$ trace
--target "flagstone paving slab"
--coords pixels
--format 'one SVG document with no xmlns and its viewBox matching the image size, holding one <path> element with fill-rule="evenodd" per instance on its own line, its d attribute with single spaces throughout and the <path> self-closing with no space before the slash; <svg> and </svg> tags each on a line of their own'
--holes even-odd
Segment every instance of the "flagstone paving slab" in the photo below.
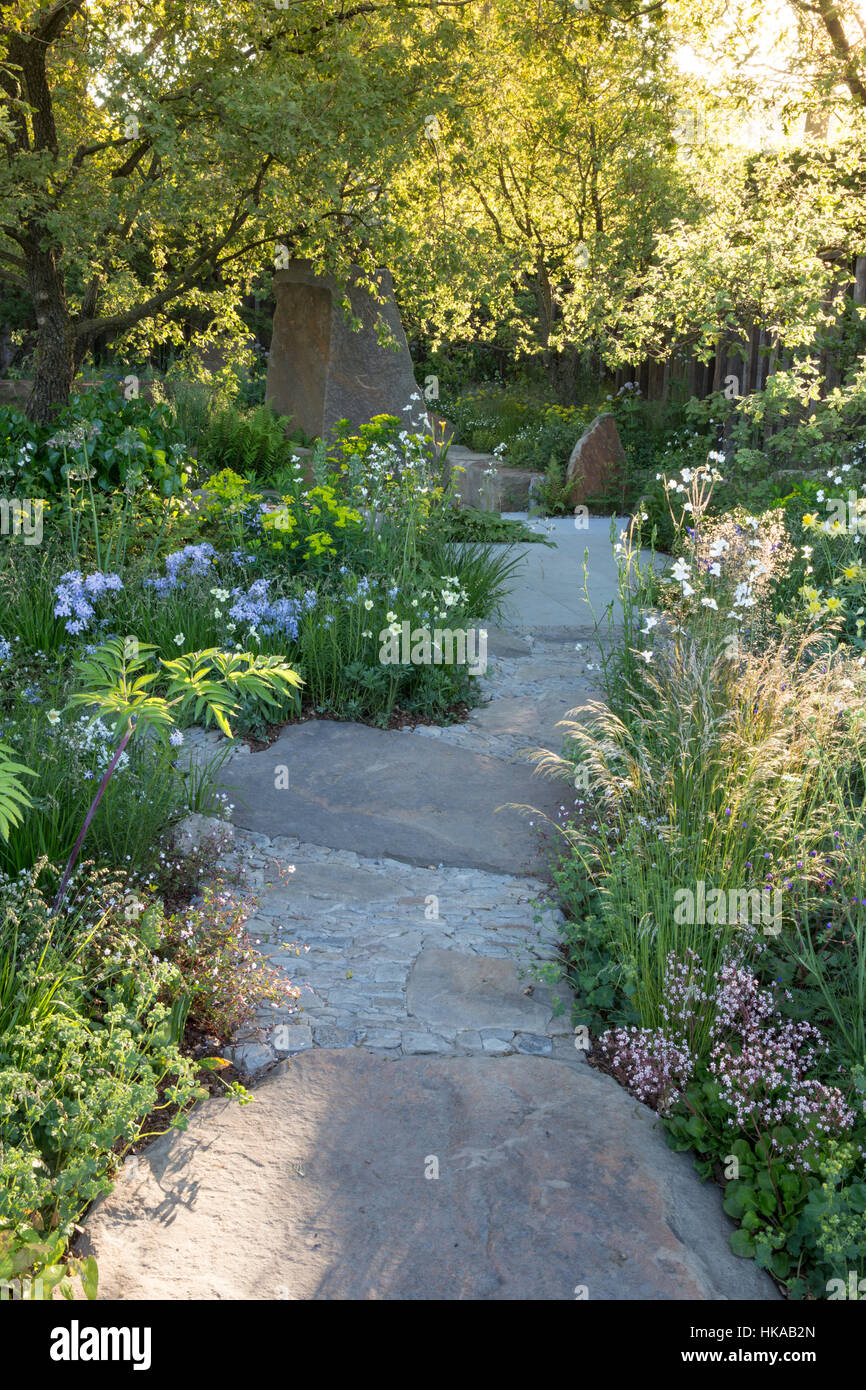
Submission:
<svg viewBox="0 0 866 1390">
<path fill-rule="evenodd" d="M 524 828 L 520 812 L 506 807 L 509 802 L 528 804 L 554 815 L 561 800 L 558 788 L 525 766 L 511 767 L 494 758 L 436 740 L 422 740 L 357 724 L 318 720 L 285 729 L 269 749 L 232 763 L 224 782 L 234 803 L 233 824 L 270 835 L 301 835 L 313 843 L 354 850 L 368 858 L 383 853 L 420 865 L 441 863 L 482 867 L 489 870 L 533 873 L 544 867 L 544 857 Z M 288 769 L 288 777 L 279 778 L 280 767 Z"/>
<path fill-rule="evenodd" d="M 433 1027 L 464 1029 L 507 1027 L 513 1032 L 543 1030 L 550 1018 L 550 1008 L 527 991 L 534 988 L 520 978 L 514 962 L 508 959 L 472 956 L 458 950 L 433 948 L 424 949 L 416 959 L 407 982 L 407 1007 L 410 1013 Z"/>
<path fill-rule="evenodd" d="M 249 1108 L 214 1100 L 194 1115 L 187 1132 L 157 1140 L 97 1206 L 88 1223 L 88 1247 L 98 1254 L 103 1299 L 277 1299 L 658 1300 L 766 1298 L 774 1293 L 766 1275 L 731 1253 L 718 1191 L 698 1181 L 687 1158 L 668 1149 L 650 1114 L 609 1079 L 585 1065 L 575 1068 L 543 1056 L 411 1057 L 395 1060 L 352 1049 L 310 1051 L 266 1077 Z"/>
</svg>

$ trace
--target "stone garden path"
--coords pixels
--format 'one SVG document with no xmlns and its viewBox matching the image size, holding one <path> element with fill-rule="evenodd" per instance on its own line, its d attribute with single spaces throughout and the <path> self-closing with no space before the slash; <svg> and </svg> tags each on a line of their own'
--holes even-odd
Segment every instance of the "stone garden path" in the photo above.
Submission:
<svg viewBox="0 0 866 1390">
<path fill-rule="evenodd" d="M 555 956 L 561 919 L 536 907 L 546 888 L 536 818 L 500 806 L 517 801 L 557 817 L 566 785 L 535 777 L 519 752 L 530 746 L 560 747 L 556 722 L 597 688 L 598 657 L 581 591 L 584 546 L 590 549 L 590 591 L 599 612 L 614 591 L 615 574 L 606 521 L 578 533 L 569 520 L 546 523 L 558 547 L 523 546 L 527 559 L 503 629 L 491 629 L 485 703 L 460 726 L 389 733 L 358 725 L 313 721 L 289 728 L 265 752 L 232 758 L 227 776 L 235 804 L 235 855 L 262 901 L 252 929 L 262 948 L 302 989 L 298 1012 L 266 1015 L 235 1047 L 236 1064 L 257 1076 L 254 1105 L 212 1099 L 197 1109 L 186 1132 L 166 1135 L 125 1166 L 113 1193 L 93 1208 L 84 1239 L 99 1261 L 102 1297 L 120 1299 L 693 1299 L 774 1298 L 774 1285 L 750 1263 L 732 1256 L 718 1190 L 700 1183 L 687 1156 L 669 1151 L 651 1113 L 588 1063 L 574 1041 L 565 989 L 540 984 L 536 965 Z M 289 789 L 276 789 L 274 769 L 289 768 Z"/>
</svg>

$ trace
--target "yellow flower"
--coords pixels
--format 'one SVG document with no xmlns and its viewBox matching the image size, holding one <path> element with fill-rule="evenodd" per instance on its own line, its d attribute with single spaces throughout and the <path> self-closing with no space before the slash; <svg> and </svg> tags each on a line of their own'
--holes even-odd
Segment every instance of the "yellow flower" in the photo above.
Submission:
<svg viewBox="0 0 866 1390">
<path fill-rule="evenodd" d="M 860 567 L 857 565 L 847 565 L 842 571 L 845 579 L 850 580 L 856 579 L 858 576 Z"/>
<path fill-rule="evenodd" d="M 817 614 L 821 612 L 821 604 L 816 600 L 811 600 L 808 605 L 808 610 L 810 613 Z"/>
<path fill-rule="evenodd" d="M 802 516 L 802 525 L 806 530 L 813 529 L 817 524 L 817 517 L 811 513 L 807 513 Z"/>
<path fill-rule="evenodd" d="M 826 602 L 826 608 L 828 612 L 837 612 L 843 607 L 842 600 L 837 597 L 829 597 Z"/>
</svg>

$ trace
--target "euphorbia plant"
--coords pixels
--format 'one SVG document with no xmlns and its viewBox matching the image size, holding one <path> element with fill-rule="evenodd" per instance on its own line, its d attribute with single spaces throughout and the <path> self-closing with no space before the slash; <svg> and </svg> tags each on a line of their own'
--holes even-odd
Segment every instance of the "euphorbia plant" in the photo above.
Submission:
<svg viewBox="0 0 866 1390">
<path fill-rule="evenodd" d="M 53 907 L 56 913 L 64 900 L 69 880 L 89 827 L 123 751 L 137 730 L 147 726 L 168 743 L 179 715 L 191 710 L 195 719 L 204 719 L 206 726 L 213 718 L 227 737 L 233 737 L 229 719 L 239 709 L 239 697 L 247 696 L 277 709 L 279 700 L 304 684 L 298 674 L 278 656 L 255 655 L 245 652 L 229 653 L 213 648 L 167 660 L 158 659 L 158 669 L 146 669 L 156 647 L 133 640 L 111 639 L 76 665 L 83 688 L 72 695 L 68 704 L 95 707 L 114 721 L 116 735 L 123 731 L 121 740 L 101 781 L 69 857 Z M 159 680 L 165 682 L 163 694 L 153 694 L 151 688 Z"/>
</svg>

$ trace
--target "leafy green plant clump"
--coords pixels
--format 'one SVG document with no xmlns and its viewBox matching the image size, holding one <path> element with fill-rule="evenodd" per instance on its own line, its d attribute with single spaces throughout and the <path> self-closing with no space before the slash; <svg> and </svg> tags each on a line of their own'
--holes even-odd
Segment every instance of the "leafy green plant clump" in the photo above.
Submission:
<svg viewBox="0 0 866 1390">
<path fill-rule="evenodd" d="M 122 384 L 106 381 L 74 395 L 49 426 L 33 424 L 22 411 L 0 406 L 0 468 L 20 488 L 34 496 L 53 496 L 65 492 L 68 481 L 79 482 L 87 478 L 98 493 L 109 493 L 145 483 L 164 498 L 179 494 L 190 475 L 191 463 L 168 406 L 136 397 L 126 398 Z"/>
</svg>

